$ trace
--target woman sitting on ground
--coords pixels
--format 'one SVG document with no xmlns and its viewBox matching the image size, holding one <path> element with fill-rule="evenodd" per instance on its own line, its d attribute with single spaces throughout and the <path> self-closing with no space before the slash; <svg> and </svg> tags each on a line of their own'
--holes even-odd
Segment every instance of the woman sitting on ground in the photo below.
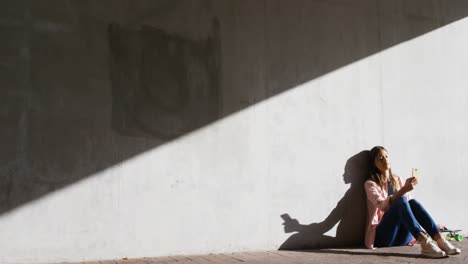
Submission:
<svg viewBox="0 0 468 264">
<path fill-rule="evenodd" d="M 460 249 L 456 248 L 441 235 L 440 230 L 430 215 L 418 201 L 410 197 L 409 192 L 413 190 L 419 181 L 416 177 L 410 177 L 404 183 L 400 177 L 392 173 L 387 152 L 384 147 L 376 146 L 370 150 L 370 173 L 369 178 L 364 185 L 367 197 L 367 201 L 368 215 L 365 238 L 365 244 L 367 248 L 397 246 L 408 245 L 415 238 L 421 246 L 421 254 L 427 257 L 438 258 L 461 253 Z M 432 242 L 431 236 L 436 242 Z"/>
</svg>

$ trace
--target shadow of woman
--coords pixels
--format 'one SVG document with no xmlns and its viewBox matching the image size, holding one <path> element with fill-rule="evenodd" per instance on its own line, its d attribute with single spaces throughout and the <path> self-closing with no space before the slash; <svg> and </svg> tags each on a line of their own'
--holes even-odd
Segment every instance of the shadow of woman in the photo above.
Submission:
<svg viewBox="0 0 468 264">
<path fill-rule="evenodd" d="M 350 184 L 350 187 L 328 216 L 321 222 L 306 225 L 300 224 L 298 220 L 292 218 L 287 214 L 280 215 L 284 221 L 284 230 L 286 233 L 297 232 L 289 237 L 279 248 L 279 250 L 290 250 L 313 249 L 336 247 L 356 247 L 363 246 L 366 217 L 366 198 L 363 185 L 367 177 L 369 163 L 369 151 L 366 150 L 352 156 L 347 160 L 344 170 L 343 179 L 345 184 Z M 339 222 L 335 238 L 324 234 L 333 228 Z"/>
</svg>

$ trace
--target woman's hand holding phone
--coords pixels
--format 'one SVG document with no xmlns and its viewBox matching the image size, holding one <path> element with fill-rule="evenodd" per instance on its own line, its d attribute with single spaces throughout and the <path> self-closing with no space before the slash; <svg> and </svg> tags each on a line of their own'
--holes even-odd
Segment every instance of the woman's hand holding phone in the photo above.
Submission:
<svg viewBox="0 0 468 264">
<path fill-rule="evenodd" d="M 410 178 L 406 179 L 405 183 L 403 187 L 403 189 L 406 191 L 404 192 L 409 192 L 413 190 L 418 183 L 419 177 L 419 171 L 417 168 L 413 168 L 412 171 L 412 175 Z"/>
</svg>

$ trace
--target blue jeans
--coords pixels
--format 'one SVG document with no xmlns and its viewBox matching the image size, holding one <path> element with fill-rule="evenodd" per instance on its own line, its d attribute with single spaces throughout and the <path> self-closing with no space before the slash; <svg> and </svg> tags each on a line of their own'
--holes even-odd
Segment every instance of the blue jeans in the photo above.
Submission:
<svg viewBox="0 0 468 264">
<path fill-rule="evenodd" d="M 417 237 L 420 232 L 424 232 L 422 228 L 432 237 L 440 231 L 433 219 L 421 204 L 417 200 L 413 199 L 409 201 L 403 196 L 392 202 L 390 207 L 384 214 L 376 230 L 376 237 L 374 243 L 376 247 L 383 247 L 407 245 L 411 241 L 413 237 Z"/>
</svg>

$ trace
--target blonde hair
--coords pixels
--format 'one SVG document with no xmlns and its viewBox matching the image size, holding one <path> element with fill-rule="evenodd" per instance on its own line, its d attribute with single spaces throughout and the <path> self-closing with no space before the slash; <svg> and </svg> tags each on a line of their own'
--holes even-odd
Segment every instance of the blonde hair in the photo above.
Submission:
<svg viewBox="0 0 468 264">
<path fill-rule="evenodd" d="M 380 173 L 371 174 L 370 179 L 378 184 L 382 188 L 384 188 L 385 184 L 382 179 L 383 174 L 379 172 Z M 389 181 L 392 186 L 394 190 L 394 191 L 398 191 L 401 187 L 396 177 L 392 174 L 391 170 L 390 169 Z"/>
</svg>

